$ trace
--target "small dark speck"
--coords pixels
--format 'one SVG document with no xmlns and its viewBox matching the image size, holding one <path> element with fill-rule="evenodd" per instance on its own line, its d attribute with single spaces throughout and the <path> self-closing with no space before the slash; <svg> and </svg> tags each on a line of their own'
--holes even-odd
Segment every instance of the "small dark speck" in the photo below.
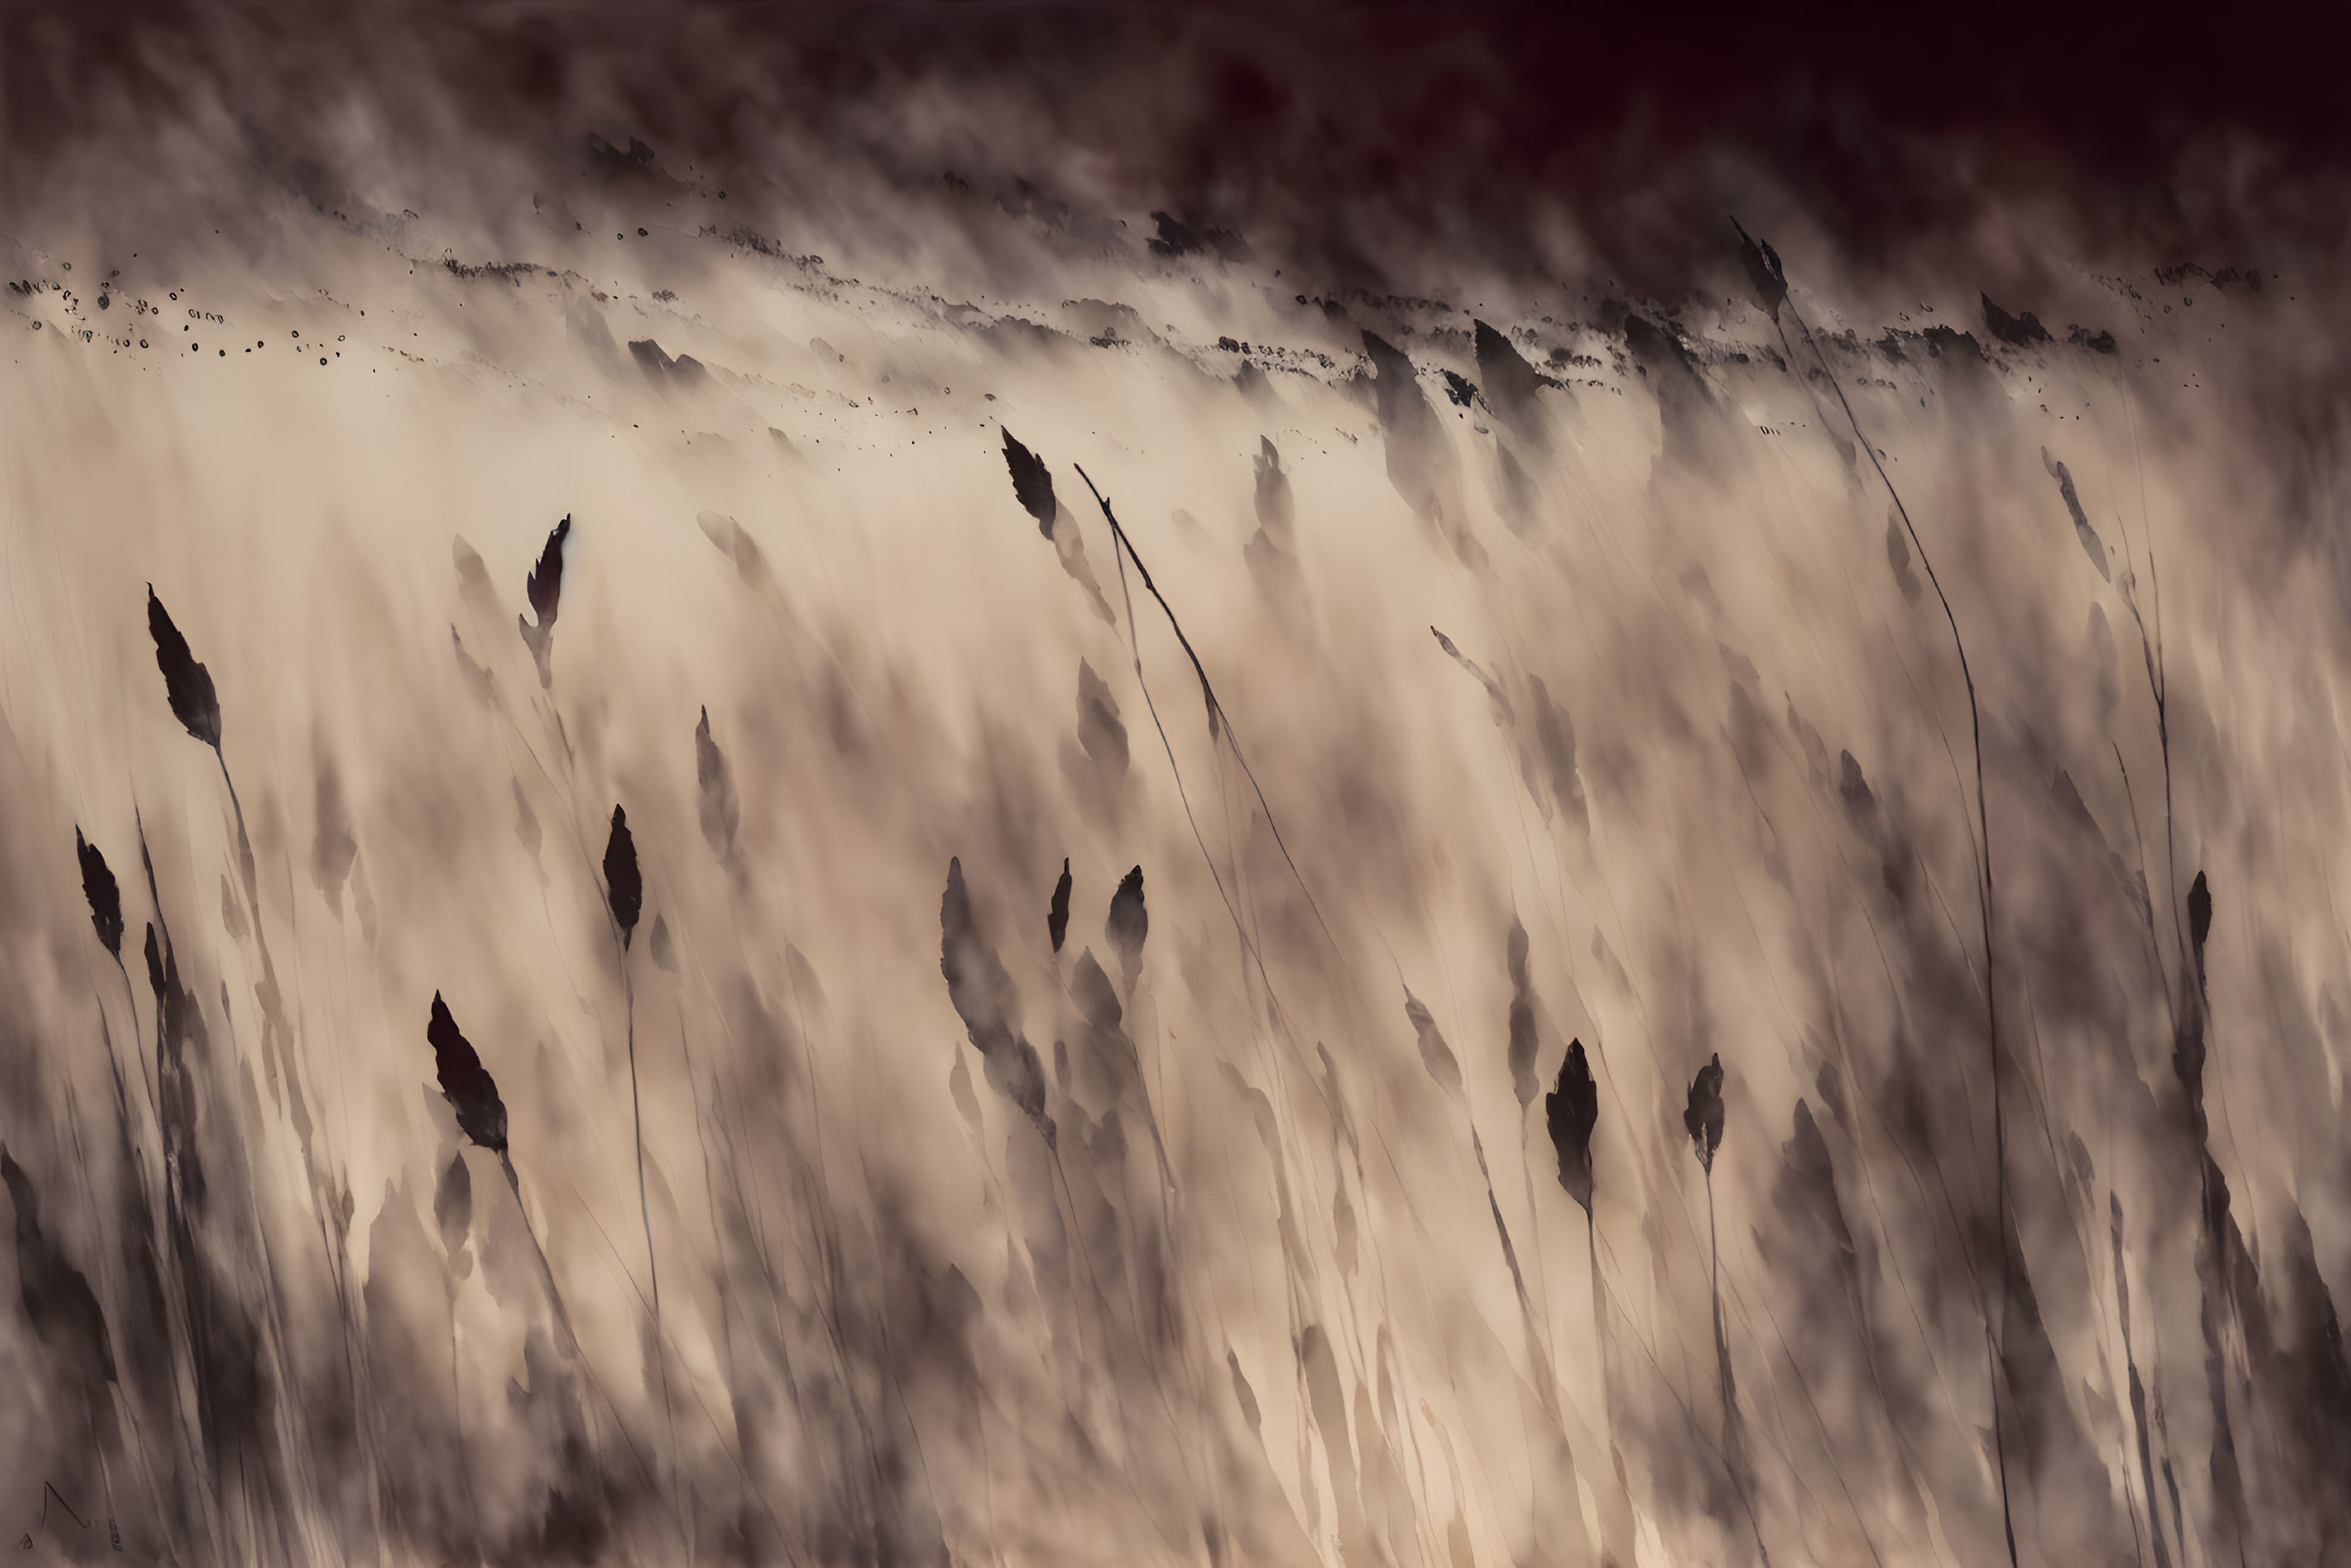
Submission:
<svg viewBox="0 0 2351 1568">
<path fill-rule="evenodd" d="M 293 329 L 290 333 L 291 338 L 298 339 L 299 335 L 298 329 Z"/>
<path fill-rule="evenodd" d="M 625 239 L 625 233 L 616 232 L 616 239 Z"/>
<path fill-rule="evenodd" d="M 149 347 L 148 340 L 140 340 L 140 346 L 143 349 Z"/>
<path fill-rule="evenodd" d="M 217 351 L 220 357 L 225 357 L 225 350 L 224 349 Z"/>
<path fill-rule="evenodd" d="M 637 232 L 640 237 L 647 237 L 648 232 L 644 227 L 640 227 Z"/>
<path fill-rule="evenodd" d="M 319 357 L 319 362 L 322 367 L 328 364 L 327 357 Z"/>
</svg>

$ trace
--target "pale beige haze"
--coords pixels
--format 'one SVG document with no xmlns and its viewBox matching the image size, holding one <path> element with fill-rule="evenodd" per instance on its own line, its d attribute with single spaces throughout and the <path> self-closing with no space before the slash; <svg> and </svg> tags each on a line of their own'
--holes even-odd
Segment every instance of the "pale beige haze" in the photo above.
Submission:
<svg viewBox="0 0 2351 1568">
<path fill-rule="evenodd" d="M 2025 1563 L 2341 1562 L 2351 1550 L 2346 1050 L 2343 272 L 2304 221 L 2340 190 L 2232 181 L 2224 151 L 2179 172 L 2240 250 L 2163 255 L 2063 204 L 1991 191 L 1971 221 L 1857 246 L 1788 187 L 1726 153 L 1682 168 L 1774 251 L 1753 270 L 1728 218 L 1675 237 L 1695 285 L 1667 299 L 1625 284 L 1571 204 L 1530 203 L 1521 255 L 1423 233 L 1358 236 L 1395 288 L 1354 288 L 1277 243 L 1167 228 L 1112 170 L 1056 153 L 1046 119 L 972 95 L 906 93 L 837 145 L 778 141 L 756 183 L 629 145 L 625 119 L 513 144 L 360 96 L 298 152 L 243 130 L 227 99 L 152 142 L 131 118 L 17 174 L 0 299 L 0 1112 L 17 1243 L 0 1261 L 0 1532 L 46 1559 L 209 1563 Z M 1061 203 L 902 169 L 996 117 Z M 436 993 L 496 1086 L 506 1148 L 465 1136 L 427 1027 Z M 149 617 L 149 586 L 217 694 L 218 756 L 175 714 Z M 1595 1086 L 1587 1218 L 1546 1112 L 1574 1040 Z M 644 889 L 626 945 L 606 902 L 617 803 Z M 121 911 L 119 970 L 72 846 L 102 853 Z M 1711 1060 L 1722 1067 L 1719 1149 L 1684 1120 Z M 552 621 L 525 583 L 567 517 Z M 1050 500 L 1016 493 L 1008 430 L 1050 476 Z"/>
</svg>

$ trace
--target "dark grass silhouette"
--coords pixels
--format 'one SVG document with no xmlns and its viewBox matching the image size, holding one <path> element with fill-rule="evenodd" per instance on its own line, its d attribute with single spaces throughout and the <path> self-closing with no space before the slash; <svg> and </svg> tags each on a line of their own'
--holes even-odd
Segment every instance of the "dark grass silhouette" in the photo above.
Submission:
<svg viewBox="0 0 2351 1568">
<path fill-rule="evenodd" d="M 126 1002 L 131 1012 L 131 1033 L 134 1040 L 138 1034 L 136 993 L 121 954 L 124 925 L 120 888 L 99 849 L 87 841 L 77 825 L 76 848 L 85 899 L 89 906 L 93 929 L 115 966 L 124 985 Z M 108 1057 L 119 1101 L 123 1094 L 123 1074 L 110 1033 L 107 1040 Z M 142 1069 L 141 1075 L 141 1090 L 148 1090 L 148 1080 Z"/>
<path fill-rule="evenodd" d="M 1725 1132 L 1727 1109 L 1723 1094 L 1725 1073 L 1718 1052 L 1694 1075 L 1688 1092 L 1682 1122 L 1704 1176 L 1708 1219 L 1709 1295 L 1722 1419 L 1719 1441 L 1724 1469 L 1749 1522 L 1759 1557 L 1768 1568 L 1770 1559 L 1752 1500 L 1756 1487 L 1744 1425 L 1740 1413 L 1722 1305 L 1713 1170 Z"/>
<path fill-rule="evenodd" d="M 1048 912 L 1048 933 L 1052 951 L 1058 955 L 1062 948 L 1068 926 L 1072 883 L 1070 862 L 1065 856 L 1059 878 L 1054 888 Z"/>
<path fill-rule="evenodd" d="M 213 1106 L 207 1089 L 217 1069 L 200 1006 L 183 986 L 169 929 L 148 928 L 147 959 L 157 1010 L 156 1091 L 168 1249 L 195 1393 L 203 1451 L 210 1469 L 213 1529 L 280 1561 L 292 1557 L 290 1500 L 308 1463 L 298 1433 L 322 1414 L 298 1405 L 283 1430 L 276 1415 L 293 1375 L 281 1302 L 267 1281 L 275 1268 L 259 1230 L 259 1204 L 249 1152 L 240 1141 L 209 1137 L 205 1124 L 225 1110 Z M 147 622 L 172 713 L 188 734 L 212 748 L 232 808 L 240 881 L 260 975 L 256 990 L 266 1053 L 275 1051 L 289 1032 L 262 913 L 253 842 L 223 745 L 222 711 L 214 682 L 150 584 Z M 311 1203 L 336 1286 L 349 1385 L 329 1395 L 324 1418 L 364 1420 L 368 1399 L 362 1368 L 353 1364 L 347 1296 L 343 1295 L 342 1209 L 333 1176 L 319 1163 L 303 1083 L 288 1053 L 286 1104 L 300 1144 Z M 152 903 L 162 905 L 141 828 L 141 860 Z M 250 1530 L 239 1532 L 223 1509 L 245 1512 Z M 347 1417 L 339 1413 L 347 1399 L 363 1407 Z"/>
<path fill-rule="evenodd" d="M 1559 1185 L 1584 1213 L 1593 1363 L 1597 1370 L 1604 1425 L 1608 1427 L 1613 1488 L 1604 1488 L 1604 1535 L 1608 1561 L 1623 1567 L 1632 1557 L 1632 1500 L 1615 1431 L 1615 1396 L 1610 1361 L 1607 1293 L 1603 1276 L 1595 1200 L 1595 1166 L 1593 1139 L 1598 1124 L 1599 1093 L 1582 1040 L 1572 1038 L 1552 1089 L 1544 1096 L 1545 1126 L 1556 1157 Z M 1514 923 L 1511 952 L 1515 955 L 1522 928 Z"/>
<path fill-rule="evenodd" d="M 1726 1454 L 1739 1456 L 1736 1393 L 1720 1302 L 1719 1260 L 1712 1173 L 1725 1129 L 1724 1073 L 1718 1053 L 1691 1080 L 1683 1122 L 1704 1175 L 1708 1214 L 1711 1313 L 1724 1414 L 1723 1444 Z"/>
<path fill-rule="evenodd" d="M 1085 591 L 1095 614 L 1107 624 L 1115 619 L 1086 558 L 1082 535 L 1072 526 L 1065 526 L 1048 465 L 1008 431 L 1000 427 L 1005 458 L 1012 480 L 1016 500 L 1036 521 L 1042 538 L 1052 544 L 1064 571 Z"/>
<path fill-rule="evenodd" d="M 204 664 L 194 660 L 189 644 L 150 584 L 148 588 L 148 622 L 172 714 L 190 735 L 213 749 L 229 795 L 236 822 L 240 867 L 248 907 L 257 907 L 256 870 L 243 810 L 223 749 L 222 713 L 212 676 Z"/>
<path fill-rule="evenodd" d="M 150 583 L 148 587 L 148 620 L 160 669 L 164 676 L 171 710 L 190 736 L 218 751 L 222 739 L 222 717 L 215 689 L 208 669 L 194 659 L 187 641 L 176 626 Z"/>
<path fill-rule="evenodd" d="M 507 1113 L 495 1082 L 459 1028 L 439 992 L 434 992 L 426 1037 L 434 1052 L 435 1071 L 440 1090 L 455 1113 L 460 1132 L 471 1142 L 507 1161 Z"/>
<path fill-rule="evenodd" d="M 425 1033 L 434 1052 L 437 1082 L 466 1140 L 496 1156 L 536 1263 L 545 1301 L 559 1332 L 568 1375 L 586 1378 L 611 1409 L 612 1405 L 584 1358 L 568 1308 L 526 1202 L 509 1144 L 507 1111 L 494 1079 L 436 990 Z M 586 1437 L 575 1434 L 568 1442 L 565 1465 L 572 1479 L 549 1493 L 543 1521 L 545 1536 L 552 1541 L 601 1542 L 608 1526 L 608 1482 L 600 1468 L 591 1474 Z M 646 1467 L 622 1423 L 622 1435 L 641 1471 Z M 592 1487 L 598 1495 L 590 1499 L 582 1489 Z M 447 1199 L 453 1213 L 456 1200 L 453 1192 Z M 470 1211 L 470 1181 L 466 1182 L 466 1204 Z"/>
<path fill-rule="evenodd" d="M 1004 455 L 1019 503 L 1035 518 L 1044 538 L 1053 539 L 1058 510 L 1050 468 L 1006 428 L 1001 431 Z"/>
<path fill-rule="evenodd" d="M 1593 1209 L 1594 1181 L 1592 1138 L 1598 1118 L 1598 1090 L 1588 1065 L 1581 1039 L 1570 1041 L 1552 1090 L 1545 1097 L 1546 1124 L 1558 1160 L 1558 1174 L 1561 1186 L 1590 1218 Z"/>
<path fill-rule="evenodd" d="M 87 842 L 77 826 L 76 845 L 85 897 L 89 906 L 94 929 L 111 958 L 120 964 L 123 925 L 120 889 L 99 850 Z"/>
<path fill-rule="evenodd" d="M 550 532 L 538 561 L 527 579 L 527 594 L 535 621 L 517 616 L 517 625 L 523 641 L 532 653 L 542 688 L 551 687 L 551 638 L 559 608 L 564 563 L 563 551 L 572 523 L 568 513 Z"/>
<path fill-rule="evenodd" d="M 643 887 L 632 834 L 627 825 L 624 808 L 616 804 L 611 815 L 608 841 L 601 862 L 611 915 L 615 926 L 620 950 L 625 956 L 643 909 Z"/>
<path fill-rule="evenodd" d="M 630 945 L 643 909 L 643 886 L 633 840 L 622 805 L 615 804 L 601 864 L 609 910 L 617 939 L 616 959 L 623 989 L 634 1153 L 642 1225 L 646 1250 L 653 1332 L 653 1351 L 660 1364 L 665 1422 L 670 1428 L 670 1447 L 674 1460 L 676 1453 L 674 1410 L 671 1406 L 667 1353 L 663 1336 L 659 1274 L 647 1193 L 641 1089 L 636 1050 L 633 979 L 629 964 Z M 683 1486 L 682 1470 L 673 1478 Z"/>
</svg>

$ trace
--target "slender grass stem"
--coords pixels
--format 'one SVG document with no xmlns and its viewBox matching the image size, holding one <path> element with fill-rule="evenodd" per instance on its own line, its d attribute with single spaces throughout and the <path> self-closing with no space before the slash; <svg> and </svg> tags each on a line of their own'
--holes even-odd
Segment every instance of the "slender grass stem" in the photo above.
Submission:
<svg viewBox="0 0 2351 1568">
<path fill-rule="evenodd" d="M 1984 776 L 1980 701 L 1956 615 L 1904 501 L 1863 429 L 1844 391 L 1792 298 L 1783 302 L 1838 401 L 1856 440 L 1886 489 L 1944 612 L 1954 643 L 1969 701 L 1975 779 L 1975 800 L 1980 856 L 1980 915 L 1984 953 L 1985 1002 L 1995 1145 L 1995 1192 L 2001 1254 L 2001 1312 L 2004 1315 L 2012 1289 L 2011 1266 L 1994 944 L 1995 883 Z M 2011 1568 L 2018 1563 L 2005 1454 L 2005 1436 L 2001 1419 L 2001 1355 L 1990 1306 L 1984 1309 L 1988 1369 L 2004 1541 Z M 1774 325 L 1788 360 L 1796 357 L 1775 309 Z"/>
</svg>

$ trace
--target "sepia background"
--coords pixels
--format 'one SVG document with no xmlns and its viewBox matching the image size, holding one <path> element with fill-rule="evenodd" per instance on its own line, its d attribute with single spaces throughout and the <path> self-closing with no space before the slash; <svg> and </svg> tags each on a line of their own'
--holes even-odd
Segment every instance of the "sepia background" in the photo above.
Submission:
<svg viewBox="0 0 2351 1568">
<path fill-rule="evenodd" d="M 2252 99 L 2189 113 L 2163 85 L 2001 75 L 2004 41 L 1866 91 L 1751 20 L 1728 66 L 1648 57 L 1634 31 L 1389 10 L 370 8 L 338 22 L 225 6 L 15 17 L 6 162 L 0 765 L 0 1136 L 16 1244 L 0 1255 L 0 1533 L 40 1560 L 309 1563 L 2157 1563 L 2351 1562 L 2346 930 L 2345 188 L 2325 149 Z"/>
</svg>

